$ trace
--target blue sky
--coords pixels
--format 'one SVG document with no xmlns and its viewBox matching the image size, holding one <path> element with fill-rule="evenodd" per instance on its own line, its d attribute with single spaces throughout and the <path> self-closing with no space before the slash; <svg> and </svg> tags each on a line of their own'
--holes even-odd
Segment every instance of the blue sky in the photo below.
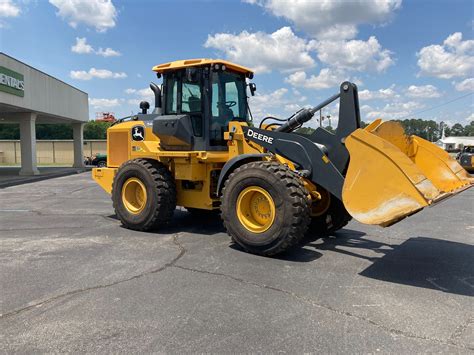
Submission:
<svg viewBox="0 0 474 355">
<path fill-rule="evenodd" d="M 418 117 L 452 123 L 459 122 L 465 124 L 473 120 L 474 62 L 474 10 L 472 1 L 409 1 L 395 0 L 303 1 L 255 0 L 237 1 L 49 0 L 0 0 L 0 50 L 89 93 L 91 119 L 99 111 L 112 111 L 121 117 L 137 111 L 140 99 L 152 100 L 151 91 L 146 90 L 150 81 L 160 82 L 150 70 L 153 65 L 178 59 L 206 57 L 229 59 L 255 69 L 258 95 L 250 100 L 254 116 L 259 117 L 269 114 L 287 117 L 301 106 L 313 105 L 338 91 L 339 83 L 350 79 L 359 85 L 362 116 L 364 120 Z M 334 124 L 337 116 L 337 107 L 332 107 L 323 113 L 331 116 Z"/>
</svg>

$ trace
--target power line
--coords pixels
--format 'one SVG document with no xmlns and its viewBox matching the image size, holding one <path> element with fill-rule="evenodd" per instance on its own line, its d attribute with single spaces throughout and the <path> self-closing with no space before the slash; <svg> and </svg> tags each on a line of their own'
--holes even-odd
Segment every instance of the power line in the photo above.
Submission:
<svg viewBox="0 0 474 355">
<path fill-rule="evenodd" d="M 469 93 L 453 99 L 444 103 L 437 105 L 434 106 L 417 112 L 411 113 L 401 118 L 399 118 L 399 120 L 412 116 L 418 115 L 422 113 L 430 111 L 437 108 L 442 107 L 451 103 L 472 95 L 473 95 L 473 93 Z"/>
</svg>

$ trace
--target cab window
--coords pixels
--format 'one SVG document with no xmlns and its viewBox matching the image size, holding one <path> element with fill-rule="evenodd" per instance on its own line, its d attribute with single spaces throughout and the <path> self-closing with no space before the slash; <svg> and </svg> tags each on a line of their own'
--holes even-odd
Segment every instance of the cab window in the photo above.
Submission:
<svg viewBox="0 0 474 355">
<path fill-rule="evenodd" d="M 246 84 L 244 75 L 230 72 L 214 72 L 211 76 L 211 83 L 212 87 L 211 94 L 211 111 L 212 115 L 210 125 L 210 145 L 226 145 L 223 135 L 228 128 L 228 123 L 234 120 L 243 121 L 247 121 L 247 107 Z"/>
<path fill-rule="evenodd" d="M 191 83 L 183 81 L 182 88 L 182 107 L 181 111 L 184 113 L 197 112 L 202 112 L 201 105 L 201 91 L 199 83 Z"/>
<path fill-rule="evenodd" d="M 194 68 L 188 68 L 182 72 L 181 101 L 181 113 L 186 113 L 190 116 L 195 136 L 202 136 L 203 132 L 202 98 L 201 88 L 202 84 L 201 70 Z"/>
<path fill-rule="evenodd" d="M 175 76 L 168 78 L 166 88 L 166 102 L 165 104 L 166 114 L 175 114 L 177 113 L 178 101 L 178 80 L 176 76 Z"/>
<path fill-rule="evenodd" d="M 201 88 L 201 71 L 194 68 L 189 68 L 186 70 L 168 74 L 166 78 L 165 99 L 165 114 L 189 114 L 191 121 L 194 135 L 200 137 L 203 135 L 202 97 Z"/>
</svg>

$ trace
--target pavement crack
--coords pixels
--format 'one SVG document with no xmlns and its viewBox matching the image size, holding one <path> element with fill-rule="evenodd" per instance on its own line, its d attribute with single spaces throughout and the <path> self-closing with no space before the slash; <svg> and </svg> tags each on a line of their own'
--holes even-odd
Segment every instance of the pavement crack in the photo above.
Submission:
<svg viewBox="0 0 474 355">
<path fill-rule="evenodd" d="M 21 308 L 2 314 L 0 314 L 0 320 L 7 318 L 44 305 L 65 297 L 71 296 L 99 289 L 102 289 L 115 286 L 124 283 L 141 278 L 145 276 L 158 273 L 174 265 L 180 259 L 185 255 L 186 251 L 183 245 L 179 242 L 178 238 L 180 233 L 175 233 L 173 236 L 173 244 L 177 247 L 179 251 L 178 255 L 169 262 L 157 268 L 149 270 L 139 274 L 123 279 L 119 280 L 106 284 L 97 285 L 80 289 L 74 290 L 57 295 L 37 303 Z"/>
<path fill-rule="evenodd" d="M 474 324 L 474 317 L 472 314 L 467 320 L 456 327 L 454 331 L 449 338 L 451 340 L 449 341 L 454 341 L 455 339 L 459 339 L 463 334 L 468 327 L 472 324 Z"/>
<path fill-rule="evenodd" d="M 174 264 L 172 267 L 187 271 L 210 275 L 222 277 L 244 284 L 282 293 L 294 298 L 300 301 L 315 307 L 322 308 L 343 316 L 357 319 L 358 320 L 364 321 L 378 328 L 391 334 L 408 338 L 433 342 L 439 344 L 448 345 L 463 349 L 474 350 L 474 347 L 470 347 L 463 344 L 457 343 L 453 340 L 459 336 L 452 336 L 447 340 L 424 336 L 386 326 L 375 321 L 349 312 L 340 310 L 324 304 L 319 303 L 307 297 L 298 294 L 291 291 L 272 286 L 251 281 L 224 273 L 192 268 Z M 464 327 L 457 327 L 461 329 L 455 334 L 459 333 L 462 334 L 465 328 L 470 324 L 470 320 L 464 324 Z"/>
</svg>

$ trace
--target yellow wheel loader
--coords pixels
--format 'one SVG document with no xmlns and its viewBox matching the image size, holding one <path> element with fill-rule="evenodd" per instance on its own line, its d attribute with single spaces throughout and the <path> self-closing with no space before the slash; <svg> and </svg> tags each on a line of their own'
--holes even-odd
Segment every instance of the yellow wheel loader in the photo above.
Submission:
<svg viewBox="0 0 474 355">
<path fill-rule="evenodd" d="M 302 109 L 287 119 L 264 118 L 258 127 L 253 126 L 247 100 L 247 92 L 254 94 L 256 85 L 247 81 L 253 77 L 252 70 L 224 60 L 192 59 L 156 65 L 153 69 L 163 81 L 161 87 L 153 83 L 149 86 L 155 95 L 155 108 L 150 112 L 149 102 L 140 103 L 141 113 L 120 120 L 107 131 L 107 168 L 94 168 L 92 177 L 106 191 L 111 194 L 116 215 L 125 227 L 141 231 L 152 230 L 169 222 L 177 205 L 192 211 L 220 210 L 224 225 L 233 241 L 249 252 L 262 255 L 275 255 L 301 240 L 306 233 L 321 235 L 333 232 L 343 227 L 352 217 L 363 223 L 388 226 L 472 185 L 473 181 L 461 166 L 440 148 L 416 136 L 407 137 L 397 122 L 376 120 L 365 128 L 361 129 L 357 86 L 349 82 L 342 83 L 339 92 L 318 106 Z M 311 135 L 300 134 L 295 131 L 313 117 L 315 112 L 339 99 L 339 124 L 334 134 L 318 127 Z"/>
</svg>

